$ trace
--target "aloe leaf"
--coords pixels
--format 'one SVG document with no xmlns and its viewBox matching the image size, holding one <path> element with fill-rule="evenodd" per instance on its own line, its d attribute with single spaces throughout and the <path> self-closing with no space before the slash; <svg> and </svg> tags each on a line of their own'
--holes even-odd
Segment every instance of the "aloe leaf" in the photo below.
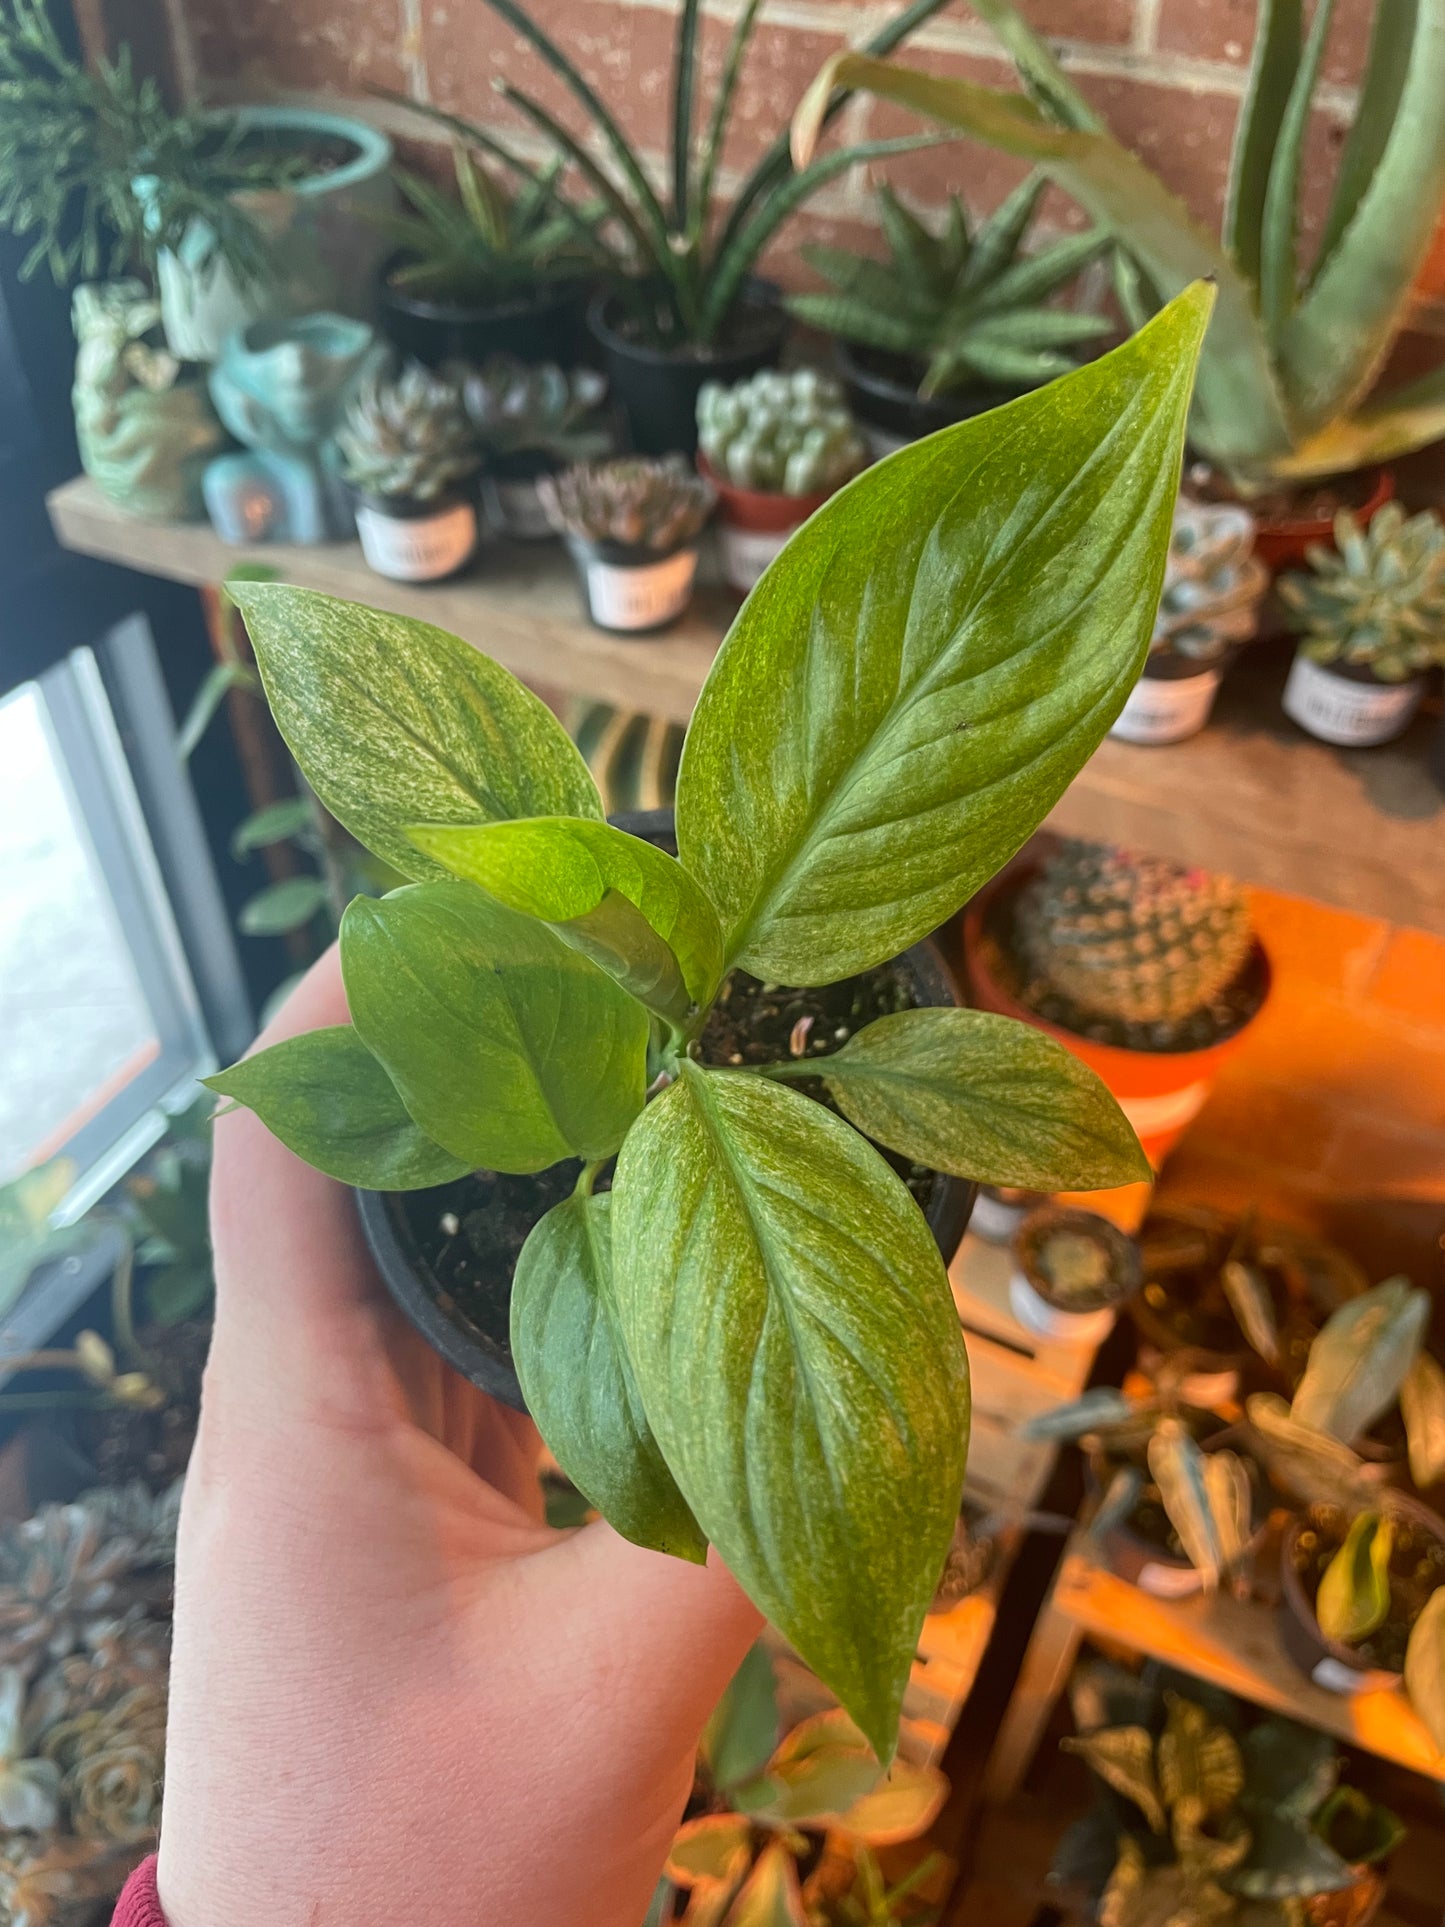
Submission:
<svg viewBox="0 0 1445 1927">
<path fill-rule="evenodd" d="M 916 337 L 915 328 L 903 313 L 891 313 L 843 294 L 807 293 L 788 297 L 786 305 L 789 313 L 806 324 L 820 329 L 837 338 L 889 351 L 905 354 L 912 350 Z"/>
<path fill-rule="evenodd" d="M 1314 95 L 1333 12 L 1334 0 L 1317 0 L 1305 49 L 1297 66 L 1275 144 L 1265 194 L 1260 243 L 1260 306 L 1263 323 L 1272 341 L 1277 342 L 1295 304 L 1298 285 L 1297 233 L 1302 156 Z"/>
<path fill-rule="evenodd" d="M 1279 1329 L 1273 1298 L 1265 1278 L 1256 1266 L 1237 1259 L 1229 1259 L 1221 1271 L 1222 1288 L 1242 1333 L 1254 1351 L 1267 1362 L 1276 1363 L 1279 1356 Z"/>
<path fill-rule="evenodd" d="M 1374 464 L 1389 462 L 1445 437 L 1445 370 L 1444 366 L 1385 392 L 1355 413 L 1330 422 L 1298 444 L 1292 454 L 1275 465 L 1281 477 L 1303 480 L 1346 472 Z"/>
<path fill-rule="evenodd" d="M 887 271 L 896 288 L 899 275 L 911 293 L 927 299 L 933 290 L 937 271 L 936 240 L 924 224 L 905 207 L 891 188 L 885 182 L 878 187 L 875 201 L 891 260 Z"/>
<path fill-rule="evenodd" d="M 1412 1288 L 1404 1277 L 1389 1279 L 1358 1297 L 1346 1301 L 1329 1318 L 1311 1346 L 1306 1368 L 1289 1409 L 1294 1420 L 1352 1444 L 1396 1402 L 1405 1376 L 1421 1348 L 1431 1316 L 1430 1294 Z"/>
<path fill-rule="evenodd" d="M 1321 1633 L 1330 1641 L 1353 1646 L 1385 1623 L 1390 1609 L 1389 1563 L 1393 1544 L 1393 1522 L 1377 1513 L 1363 1512 L 1354 1517 L 1344 1543 L 1330 1561 L 1319 1582 L 1315 1610 Z"/>
<path fill-rule="evenodd" d="M 1104 124 L 1079 90 L 1073 85 L 1046 44 L 1009 0 L 969 0 L 969 4 L 989 25 L 1009 55 L 1029 96 L 1060 126 L 1098 132 Z"/>
<path fill-rule="evenodd" d="M 1416 33 L 1418 0 L 1393 0 L 1393 4 L 1375 5 L 1367 62 L 1350 128 L 1339 162 L 1332 198 L 1315 259 L 1312 278 L 1321 271 L 1350 222 L 1378 166 L 1397 117 Z"/>
<path fill-rule="evenodd" d="M 1445 1588 L 1438 1588 L 1430 1596 L 1410 1632 L 1404 1668 L 1405 1687 L 1413 1707 L 1426 1727 L 1439 1753 L 1445 1753 Z"/>
<path fill-rule="evenodd" d="M 1216 1589 L 1224 1560 L 1204 1472 L 1204 1455 L 1185 1427 L 1176 1419 L 1163 1419 L 1150 1439 L 1147 1452 L 1149 1474 L 1159 1489 L 1164 1510 L 1190 1562 L 1200 1574 L 1207 1592 Z"/>
<path fill-rule="evenodd" d="M 1106 235 L 1096 231 L 1071 236 L 1022 258 L 984 285 L 978 297 L 977 312 L 985 316 L 997 307 L 1010 308 L 1041 300 L 1080 272 L 1108 243 Z M 1094 322 L 1096 333 L 1103 324 L 1100 316 L 1079 314 L 1074 318 Z"/>
<path fill-rule="evenodd" d="M 1417 1356 L 1402 1382 L 1399 1398 L 1401 1414 L 1406 1429 L 1411 1477 L 1418 1489 L 1426 1490 L 1445 1476 L 1445 1369 L 1428 1351 L 1422 1350 Z"/>
<path fill-rule="evenodd" d="M 675 35 L 672 123 L 673 225 L 680 231 L 685 228 L 688 220 L 693 107 L 696 83 L 696 64 L 700 0 L 682 0 Z"/>
<path fill-rule="evenodd" d="M 1062 1751 L 1078 1755 L 1105 1783 L 1139 1808 L 1152 1832 L 1163 1835 L 1168 1825 L 1156 1775 L 1153 1736 L 1143 1726 L 1121 1726 L 1102 1729 L 1087 1735 L 1064 1737 L 1059 1743 Z"/>
<path fill-rule="evenodd" d="M 1300 59 L 1302 32 L 1301 0 L 1259 0 L 1250 70 L 1233 145 L 1223 225 L 1224 246 L 1244 274 L 1257 283 L 1260 279 L 1262 235 L 1266 195 L 1276 145 Z"/>
</svg>

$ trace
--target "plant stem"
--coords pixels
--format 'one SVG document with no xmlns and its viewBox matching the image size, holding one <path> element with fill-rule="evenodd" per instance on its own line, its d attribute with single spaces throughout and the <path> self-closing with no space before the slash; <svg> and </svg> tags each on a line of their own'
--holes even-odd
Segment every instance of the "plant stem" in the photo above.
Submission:
<svg viewBox="0 0 1445 1927">
<path fill-rule="evenodd" d="M 133 1246 L 128 1239 L 114 1271 L 112 1282 L 112 1316 L 117 1348 L 124 1357 L 140 1367 L 150 1369 L 152 1362 L 138 1340 L 134 1323 L 133 1288 L 135 1257 Z"/>
<path fill-rule="evenodd" d="M 603 1159 L 589 1162 L 584 1165 L 575 1185 L 573 1195 L 584 1199 L 592 1197 L 595 1183 L 607 1160 Z"/>
</svg>

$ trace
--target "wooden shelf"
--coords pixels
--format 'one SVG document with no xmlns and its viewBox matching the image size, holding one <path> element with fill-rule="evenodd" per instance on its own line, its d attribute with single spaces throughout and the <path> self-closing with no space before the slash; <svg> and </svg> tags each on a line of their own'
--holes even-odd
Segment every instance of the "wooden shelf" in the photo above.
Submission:
<svg viewBox="0 0 1445 1927">
<path fill-rule="evenodd" d="M 1157 750 L 1107 740 L 1049 819 L 1058 830 L 1138 847 L 1225 872 L 1244 880 L 1445 935 L 1445 802 L 1424 765 L 1430 723 L 1422 719 L 1399 745 L 1367 751 L 1337 751 L 1311 741 L 1281 716 L 1278 699 L 1286 667 L 1285 651 L 1267 645 L 1247 653 L 1225 683 L 1211 727 L 1188 743 Z M 568 559 L 553 545 L 490 545 L 475 576 L 423 588 L 391 583 L 367 570 L 356 545 L 265 546 L 249 552 L 223 544 L 208 527 L 146 524 L 114 508 L 82 477 L 50 496 L 51 517 L 61 543 L 81 553 L 195 585 L 218 582 L 243 557 L 268 561 L 289 581 L 427 620 L 457 633 L 534 683 L 686 722 L 736 599 L 709 588 L 679 626 L 658 639 L 633 641 L 604 634 L 585 621 Z"/>
</svg>

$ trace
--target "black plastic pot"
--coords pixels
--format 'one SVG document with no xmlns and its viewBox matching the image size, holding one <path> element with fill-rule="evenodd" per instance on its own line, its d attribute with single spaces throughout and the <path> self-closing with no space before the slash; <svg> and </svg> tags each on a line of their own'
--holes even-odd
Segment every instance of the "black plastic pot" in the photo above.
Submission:
<svg viewBox="0 0 1445 1927">
<path fill-rule="evenodd" d="M 377 300 L 382 330 L 403 352 L 433 367 L 454 359 L 481 364 L 491 355 L 506 354 L 532 365 L 553 361 L 566 368 L 581 360 L 586 339 L 583 323 L 586 287 L 577 280 L 540 285 L 528 296 L 489 305 L 420 295 L 394 285 L 388 278 L 403 258 L 394 254 L 383 264 L 379 274 Z"/>
<path fill-rule="evenodd" d="M 395 1194 L 357 1190 L 355 1194 L 364 1235 L 385 1286 L 411 1323 L 452 1367 L 482 1390 L 517 1410 L 527 1410 L 504 1335 L 488 1334 L 463 1322 L 447 1308 L 444 1290 L 417 1251 Z M 925 1216 L 946 1263 L 951 1262 L 965 1231 L 975 1192 L 973 1184 L 942 1174 L 936 1179 Z M 929 939 L 909 950 L 900 961 L 910 977 L 918 1006 L 955 1007 L 963 1001 L 939 947 Z M 619 813 L 610 820 L 618 827 L 676 855 L 672 810 Z"/>
<path fill-rule="evenodd" d="M 645 454 L 694 453 L 697 446 L 696 403 L 704 382 L 734 383 L 778 362 L 789 324 L 772 283 L 749 280 L 727 339 L 716 347 L 654 348 L 632 338 L 627 329 L 627 301 L 619 292 L 598 294 L 587 311 L 588 328 L 601 350 L 611 393 L 625 413 L 634 449 Z"/>
<path fill-rule="evenodd" d="M 1353 1648 L 1324 1636 L 1296 1568 L 1294 1554 L 1299 1535 L 1307 1525 L 1316 1526 L 1327 1512 L 1338 1512 L 1343 1520 L 1343 1509 L 1311 1507 L 1307 1513 L 1293 1517 L 1286 1531 L 1281 1552 L 1282 1589 L 1276 1615 L 1280 1641 L 1289 1657 L 1313 1683 L 1335 1693 L 1348 1695 L 1398 1685 L 1401 1675 L 1369 1666 Z M 1377 1495 L 1380 1510 L 1421 1528 L 1445 1543 L 1445 1521 L 1419 1501 L 1406 1494 L 1386 1490 Z"/>
<path fill-rule="evenodd" d="M 835 345 L 836 365 L 855 416 L 869 431 L 877 453 L 883 453 L 990 410 L 1013 398 L 1012 392 L 978 389 L 925 398 L 917 392 L 925 371 L 922 363 L 909 357 L 839 341 Z"/>
</svg>

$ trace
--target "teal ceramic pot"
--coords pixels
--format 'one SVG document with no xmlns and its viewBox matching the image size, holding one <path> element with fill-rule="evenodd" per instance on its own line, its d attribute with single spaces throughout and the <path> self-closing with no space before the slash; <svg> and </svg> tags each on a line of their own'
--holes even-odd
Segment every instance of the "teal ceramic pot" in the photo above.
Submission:
<svg viewBox="0 0 1445 1927">
<path fill-rule="evenodd" d="M 377 262 L 387 243 L 372 214 L 390 206 L 392 144 L 385 134 L 356 118 L 291 106 L 255 106 L 217 112 L 217 121 L 314 151 L 324 163 L 283 189 L 246 191 L 235 197 L 268 240 L 272 269 L 264 278 L 242 285 L 224 264 L 208 258 L 212 235 L 204 222 L 194 221 L 179 249 L 160 251 L 157 272 L 167 343 L 185 361 L 214 362 L 235 331 L 253 322 L 324 310 L 369 319 L 373 310 Z M 156 182 L 146 175 L 132 183 L 141 205 L 154 204 Z"/>
</svg>

